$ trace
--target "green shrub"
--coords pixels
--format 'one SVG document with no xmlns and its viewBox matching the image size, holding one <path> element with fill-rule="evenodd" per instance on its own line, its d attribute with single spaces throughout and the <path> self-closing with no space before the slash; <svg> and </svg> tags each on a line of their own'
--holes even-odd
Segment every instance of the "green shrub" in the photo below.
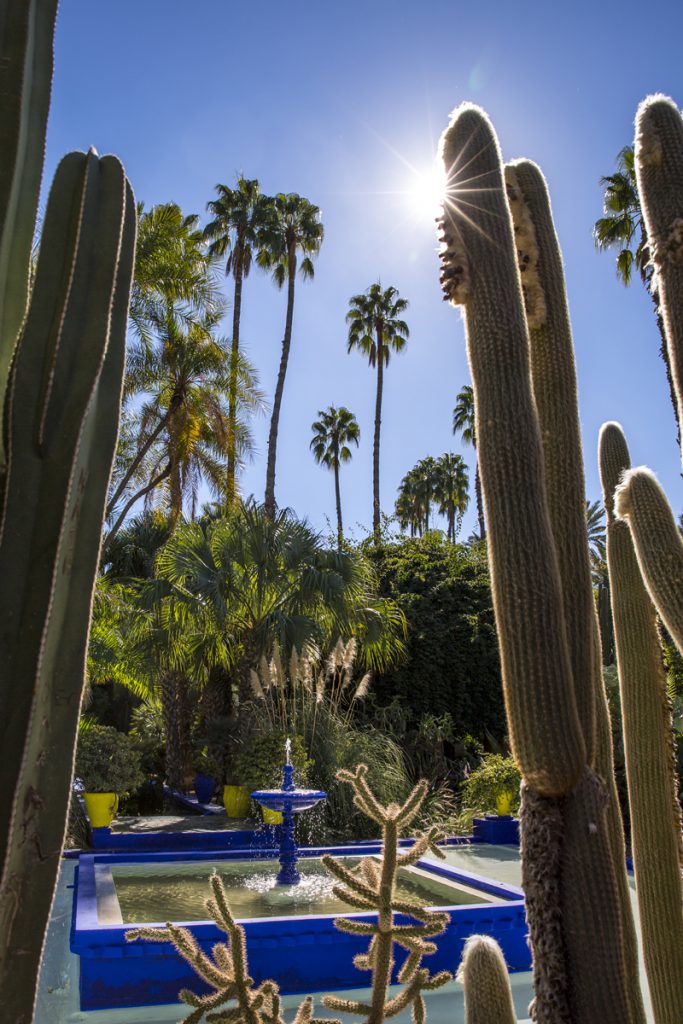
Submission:
<svg viewBox="0 0 683 1024">
<path fill-rule="evenodd" d="M 511 812 L 515 813 L 519 807 L 519 791 L 521 779 L 519 770 L 513 759 L 496 754 L 490 754 L 485 756 L 482 764 L 470 774 L 462 789 L 463 807 L 476 813 L 491 813 L 496 811 L 496 799 L 506 793 L 512 796 Z"/>
<path fill-rule="evenodd" d="M 109 726 L 89 725 L 79 736 L 76 758 L 75 777 L 81 781 L 86 792 L 110 792 L 122 794 L 134 789 L 141 785 L 144 779 L 140 764 L 140 755 L 131 738 Z"/>
<path fill-rule="evenodd" d="M 286 737 L 283 733 L 272 732 L 254 736 L 242 746 L 233 761 L 235 782 L 248 788 L 250 790 L 279 788 L 282 784 Z M 308 784 L 310 773 L 313 763 L 309 758 L 300 736 L 291 736 L 291 761 L 294 766 L 294 781 L 297 786 L 304 787 Z"/>
</svg>

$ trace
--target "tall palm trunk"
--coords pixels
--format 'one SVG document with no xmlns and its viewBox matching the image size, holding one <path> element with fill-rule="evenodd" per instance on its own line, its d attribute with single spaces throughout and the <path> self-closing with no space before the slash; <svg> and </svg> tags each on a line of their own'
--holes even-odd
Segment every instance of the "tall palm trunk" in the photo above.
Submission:
<svg viewBox="0 0 683 1024">
<path fill-rule="evenodd" d="M 162 675 L 160 682 L 160 693 L 165 739 L 165 761 L 167 782 L 171 788 L 183 790 L 187 786 L 191 773 L 190 718 L 190 703 L 187 677 L 179 672 L 170 670 Z"/>
<path fill-rule="evenodd" d="M 274 517 L 276 508 L 275 495 L 275 479 L 277 443 L 280 411 L 291 342 L 295 287 L 296 263 L 296 256 L 294 252 L 290 252 L 288 256 L 288 294 L 286 320 L 279 371 L 273 406 L 269 435 L 265 500 L 265 510 L 270 519 Z"/>
<path fill-rule="evenodd" d="M 237 414 L 237 387 L 239 356 L 240 326 L 243 277 L 243 244 L 238 240 L 235 253 L 234 268 L 235 285 L 234 289 L 233 318 L 228 406 L 227 478 L 226 485 L 226 503 L 228 510 L 234 505 L 236 494 L 236 454 L 237 440 L 236 436 Z"/>
<path fill-rule="evenodd" d="M 480 475 L 478 459 L 477 460 L 475 474 L 475 488 L 480 536 L 480 540 L 484 540 L 486 536 L 486 532 L 482 492 Z"/>
<path fill-rule="evenodd" d="M 381 324 L 378 324 L 376 329 L 377 333 L 377 387 L 374 432 L 373 457 L 373 534 L 376 545 L 380 540 L 380 444 L 383 378 L 383 332 Z"/>
<path fill-rule="evenodd" d="M 337 516 L 338 546 L 340 552 L 343 546 L 343 531 L 340 488 L 339 469 L 338 455 L 334 464 L 335 492 Z"/>
<path fill-rule="evenodd" d="M 455 507 L 453 501 L 449 501 L 448 506 L 448 538 L 452 544 L 455 542 Z"/>
</svg>

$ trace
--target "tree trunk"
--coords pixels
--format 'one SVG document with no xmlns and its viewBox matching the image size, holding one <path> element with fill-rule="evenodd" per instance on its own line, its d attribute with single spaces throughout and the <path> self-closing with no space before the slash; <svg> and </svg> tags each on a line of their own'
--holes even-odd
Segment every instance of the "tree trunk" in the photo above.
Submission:
<svg viewBox="0 0 683 1024">
<path fill-rule="evenodd" d="M 339 465 L 337 460 L 334 466 L 335 488 L 336 507 L 337 513 L 338 543 L 338 548 L 341 552 L 343 544 L 343 530 L 339 473 Z"/>
<path fill-rule="evenodd" d="M 228 424 L 227 474 L 226 489 L 226 506 L 229 510 L 234 506 L 236 494 L 236 435 L 237 413 L 237 387 L 239 356 L 239 344 L 242 292 L 243 276 L 243 245 L 239 240 L 235 252 L 234 273 L 235 281 L 234 294 L 232 339 L 230 365 Z"/>
<path fill-rule="evenodd" d="M 160 683 L 160 694 L 164 726 L 165 742 L 166 781 L 172 789 L 185 790 L 192 775 L 190 733 L 190 723 L 191 711 L 187 677 L 182 673 L 171 670 L 163 674 Z"/>
<path fill-rule="evenodd" d="M 253 700 L 254 696 L 251 683 L 251 670 L 257 667 L 258 653 L 255 641 L 253 635 L 247 631 L 242 643 L 243 650 L 238 665 L 238 702 L 240 709 L 243 704 Z"/>
<path fill-rule="evenodd" d="M 486 532 L 482 493 L 481 482 L 478 459 L 477 460 L 475 475 L 475 488 L 477 507 L 477 512 L 479 525 L 480 539 L 484 540 L 486 536 Z"/>
<path fill-rule="evenodd" d="M 294 252 L 290 252 L 288 260 L 288 296 L 285 331 L 282 346 L 282 351 L 269 433 L 265 503 L 266 515 L 272 519 L 276 511 L 275 489 L 276 453 L 280 411 L 291 342 L 295 286 L 296 262 L 296 256 Z"/>
<path fill-rule="evenodd" d="M 152 478 L 147 485 L 134 494 L 125 505 L 114 524 L 108 533 L 103 543 L 102 550 L 102 563 L 106 561 L 106 554 L 113 540 L 119 531 L 129 511 L 136 502 L 160 484 L 165 479 L 171 474 L 171 464 L 169 463 L 165 469 L 155 477 Z"/>
<path fill-rule="evenodd" d="M 448 523 L 449 539 L 451 543 L 455 543 L 455 510 L 454 503 L 450 500 L 448 510 Z"/>
<path fill-rule="evenodd" d="M 377 324 L 377 386 L 375 416 L 373 454 L 373 534 L 375 543 L 378 544 L 380 540 L 380 443 L 382 402 L 384 353 L 382 324 Z"/>
<path fill-rule="evenodd" d="M 145 456 L 167 425 L 176 407 L 173 399 L 168 409 L 144 444 L 140 448 L 109 501 L 107 507 L 106 513 L 107 517 L 111 515 L 117 502 L 123 493 L 127 485 Z"/>
</svg>

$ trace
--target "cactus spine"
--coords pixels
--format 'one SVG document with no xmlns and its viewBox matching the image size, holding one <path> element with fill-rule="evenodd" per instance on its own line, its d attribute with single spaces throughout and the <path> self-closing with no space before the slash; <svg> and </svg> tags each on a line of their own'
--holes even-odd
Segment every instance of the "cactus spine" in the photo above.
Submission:
<svg viewBox="0 0 683 1024">
<path fill-rule="evenodd" d="M 600 432 L 599 459 L 607 518 L 607 550 L 621 696 L 625 754 L 631 822 L 632 848 L 643 939 L 643 949 L 656 1024 L 673 1024 L 683 1019 L 683 909 L 680 872 L 681 828 L 673 753 L 671 716 L 668 704 L 665 673 L 654 608 L 645 589 L 626 521 L 615 518 L 615 492 L 622 476 L 631 466 L 626 440 L 618 423 L 605 424 Z"/>
<path fill-rule="evenodd" d="M 465 1024 L 516 1024 L 516 1018 L 508 974 L 502 952 L 496 942 L 487 936 L 473 935 L 466 940 L 461 963 L 456 977 L 464 985 L 465 1005 Z"/>
<path fill-rule="evenodd" d="M 0 1002 L 9 1021 L 30 1024 L 39 963 L 63 842 L 84 673 L 93 587 L 98 564 L 102 522 L 110 472 L 116 446 L 125 354 L 125 334 L 135 246 L 136 217 L 134 197 L 118 159 L 72 152 L 60 164 L 50 191 L 31 302 L 18 339 L 7 333 L 0 338 L 3 350 L 13 352 L 4 411 L 4 438 L 7 463 L 0 512 L 0 744 L 3 784 L 0 794 Z M 35 37 L 52 30 L 54 11 L 49 3 L 31 4 Z M 0 294 L 16 297 L 14 282 L 27 282 L 29 252 L 19 246 L 25 257 L 23 267 L 13 267 L 13 281 L 0 281 Z M 29 102 L 33 93 L 25 79 L 21 101 Z M 23 2 L 12 0 L 8 9 L 13 18 Z M 33 66 L 28 52 L 23 66 Z"/>
<path fill-rule="evenodd" d="M 656 277 L 654 283 L 661 298 L 661 312 L 677 402 L 679 423 L 683 412 L 683 120 L 675 103 L 667 97 L 655 94 L 642 102 L 636 115 L 635 164 L 639 195 Z"/>
<path fill-rule="evenodd" d="M 592 768 L 595 710 L 595 617 L 589 618 L 584 601 L 582 641 L 593 652 L 583 660 L 585 676 L 575 681 L 572 656 L 584 658 L 569 637 L 563 598 L 563 583 L 550 512 L 543 441 L 531 381 L 528 331 L 514 236 L 497 139 L 484 113 L 468 105 L 457 111 L 442 139 L 442 151 L 449 182 L 443 222 L 442 278 L 446 297 L 465 306 L 468 352 L 474 385 L 477 438 L 489 533 L 489 552 L 507 712 L 513 751 L 525 778 L 522 827 L 527 912 L 534 955 L 536 998 L 533 1013 L 537 1021 L 545 1022 L 641 1021 L 641 1007 L 633 1004 L 624 944 L 625 924 L 618 878 L 606 812 L 607 790 Z M 530 289 L 539 324 L 546 316 L 549 297 L 538 280 Z M 580 452 L 571 456 L 580 469 Z"/>
</svg>

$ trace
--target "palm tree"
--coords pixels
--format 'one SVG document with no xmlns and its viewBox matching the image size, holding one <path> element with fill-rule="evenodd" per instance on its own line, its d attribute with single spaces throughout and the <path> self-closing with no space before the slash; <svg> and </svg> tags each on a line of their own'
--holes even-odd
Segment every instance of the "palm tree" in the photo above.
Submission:
<svg viewBox="0 0 683 1024">
<path fill-rule="evenodd" d="M 464 385 L 458 394 L 453 412 L 453 422 L 452 429 L 454 435 L 460 433 L 464 443 L 471 444 L 476 454 L 476 440 L 474 395 L 472 386 Z M 477 459 L 475 471 L 475 489 L 479 527 L 479 540 L 485 539 L 486 532 L 481 483 L 478 461 Z"/>
<path fill-rule="evenodd" d="M 461 521 L 469 502 L 469 482 L 468 469 L 461 456 L 453 453 L 446 453 L 437 460 L 433 496 L 439 507 L 439 512 L 447 517 L 448 525 L 448 539 L 454 544 Z"/>
<path fill-rule="evenodd" d="M 401 530 L 410 529 L 410 536 L 422 535 L 424 519 L 424 512 L 422 490 L 419 478 L 415 468 L 413 468 L 404 476 L 399 486 L 397 499 L 395 505 L 395 511 Z"/>
<path fill-rule="evenodd" d="M 236 493 L 237 437 L 237 401 L 240 331 L 243 279 L 249 275 L 255 250 L 260 248 L 270 200 L 261 193 L 258 181 L 246 179 L 240 174 L 235 190 L 223 184 L 216 184 L 217 198 L 206 205 L 213 218 L 204 228 L 204 237 L 210 241 L 209 254 L 216 257 L 227 257 L 225 267 L 226 276 L 232 274 L 234 283 L 232 338 L 228 398 L 227 472 L 226 503 L 229 508 L 233 505 Z"/>
<path fill-rule="evenodd" d="M 340 464 L 350 461 L 352 456 L 350 444 L 359 445 L 360 429 L 354 415 L 347 408 L 330 406 L 327 410 L 318 412 L 319 419 L 312 424 L 313 437 L 310 446 L 316 462 L 334 471 L 338 535 L 338 549 L 341 550 L 343 545 L 343 532 L 339 472 Z"/>
<path fill-rule="evenodd" d="M 296 193 L 285 194 L 279 193 L 271 202 L 257 261 L 262 268 L 272 271 L 273 280 L 280 289 L 286 281 L 288 287 L 286 317 L 281 357 L 273 405 L 269 435 L 265 497 L 265 512 L 272 518 L 275 513 L 275 480 L 278 431 L 281 406 L 292 336 L 296 273 L 298 268 L 304 279 L 314 277 L 313 257 L 317 255 L 323 240 L 324 230 L 320 218 L 320 209 Z M 303 258 L 298 266 L 299 253 Z"/>
<path fill-rule="evenodd" d="M 660 308 L 659 295 L 651 261 L 649 243 L 638 194 L 633 146 L 625 146 L 618 155 L 616 173 L 601 178 L 600 183 L 604 190 L 604 216 L 595 221 L 594 232 L 595 245 L 599 250 L 618 249 L 616 264 L 617 277 L 627 286 L 631 283 L 633 267 L 635 267 L 652 300 L 660 336 L 660 354 L 664 362 L 677 426 L 677 441 L 681 443 L 680 423 L 669 359 L 665 330 Z"/>
<path fill-rule="evenodd" d="M 590 502 L 586 499 L 586 522 L 590 555 L 591 566 L 593 581 L 596 586 L 608 580 L 606 557 L 606 535 L 604 518 L 605 514 L 603 505 L 600 501 Z"/>
<path fill-rule="evenodd" d="M 390 287 L 383 290 L 379 282 L 370 286 L 364 293 L 353 296 L 350 300 L 350 307 L 346 319 L 348 326 L 348 352 L 356 349 L 366 356 L 371 367 L 376 368 L 377 374 L 373 454 L 373 535 L 377 544 L 380 536 L 380 438 L 384 367 L 388 365 L 391 352 L 403 351 L 409 335 L 408 325 L 401 318 L 409 303 L 400 297 L 396 288 Z"/>
<path fill-rule="evenodd" d="M 160 553 L 157 565 L 160 578 L 172 587 L 177 600 L 184 598 L 192 614 L 196 608 L 202 616 L 210 615 L 215 623 L 215 634 L 230 638 L 241 699 L 248 699 L 251 688 L 250 674 L 261 656 L 270 652 L 275 641 L 287 655 L 294 647 L 301 652 L 313 646 L 330 647 L 337 636 L 357 636 L 360 662 L 379 672 L 401 649 L 406 620 L 392 601 L 374 597 L 375 580 L 369 561 L 359 552 L 340 552 L 326 549 L 317 533 L 285 508 L 270 516 L 264 506 L 252 504 L 239 505 L 232 515 L 206 524 L 182 524 Z"/>
</svg>

